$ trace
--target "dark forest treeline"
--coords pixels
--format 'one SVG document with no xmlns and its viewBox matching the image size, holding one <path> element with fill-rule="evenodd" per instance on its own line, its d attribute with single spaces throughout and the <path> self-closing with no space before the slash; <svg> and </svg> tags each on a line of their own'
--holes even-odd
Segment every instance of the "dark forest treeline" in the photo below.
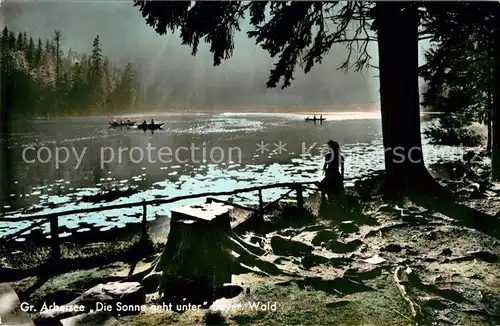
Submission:
<svg viewBox="0 0 500 326">
<path fill-rule="evenodd" d="M 21 116 L 48 116 L 94 114 L 110 114 L 127 111 L 134 108 L 138 105 L 141 86 L 130 63 L 123 68 L 119 68 L 103 55 L 100 40 L 98 35 L 94 38 L 92 54 L 80 54 L 71 50 L 63 51 L 61 44 L 62 36 L 60 31 L 55 31 L 53 38 L 42 41 L 39 37 L 36 41 L 25 33 L 17 34 L 5 27 L 2 32 L 1 39 L 1 55 L 0 59 L 2 88 L 1 101 L 4 113 L 10 117 Z"/>
</svg>

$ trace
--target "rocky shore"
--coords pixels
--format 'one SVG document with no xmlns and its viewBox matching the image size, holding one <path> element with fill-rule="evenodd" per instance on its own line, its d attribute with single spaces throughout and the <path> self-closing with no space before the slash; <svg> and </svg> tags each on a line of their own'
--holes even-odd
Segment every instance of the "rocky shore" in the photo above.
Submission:
<svg viewBox="0 0 500 326">
<path fill-rule="evenodd" d="M 409 201 L 396 204 L 385 203 L 376 193 L 380 176 L 375 176 L 347 190 L 345 198 L 332 203 L 322 202 L 320 195 L 313 195 L 306 200 L 305 210 L 299 213 L 293 203 L 283 203 L 265 217 L 265 222 L 256 229 L 233 234 L 230 256 L 235 266 L 231 283 L 213 290 L 211 298 L 197 303 L 183 286 L 185 297 L 169 302 L 148 290 L 141 280 L 159 254 L 154 255 L 137 263 L 131 276 L 129 263 L 120 261 L 97 267 L 75 270 L 51 277 L 31 276 L 12 283 L 21 300 L 34 307 L 28 312 L 37 324 L 52 324 L 69 318 L 88 319 L 90 324 L 109 319 L 125 325 L 198 324 L 278 325 L 285 324 L 358 325 L 491 325 L 500 324 L 500 240 L 472 227 L 464 225 L 460 216 L 449 216 Z M 474 162 L 455 162 L 448 166 L 449 177 L 438 180 L 454 194 L 457 203 L 497 218 L 500 210 L 500 186 L 487 181 L 487 162 L 479 156 Z M 82 307 L 84 311 L 52 309 L 64 305 Z M 55 305 L 50 309 L 40 309 L 47 303 Z"/>
</svg>

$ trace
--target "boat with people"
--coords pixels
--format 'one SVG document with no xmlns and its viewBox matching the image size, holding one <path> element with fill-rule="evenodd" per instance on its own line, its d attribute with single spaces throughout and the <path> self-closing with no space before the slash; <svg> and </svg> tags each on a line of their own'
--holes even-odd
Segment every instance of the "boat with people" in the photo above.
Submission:
<svg viewBox="0 0 500 326">
<path fill-rule="evenodd" d="M 137 125 L 138 130 L 139 129 L 148 130 L 156 130 L 161 129 L 164 124 L 165 123 L 155 123 L 152 119 L 150 123 L 147 123 L 145 119 L 143 122 L 143 123 Z"/>
<path fill-rule="evenodd" d="M 118 121 L 115 119 L 111 120 L 113 121 L 109 121 L 109 126 L 112 127 L 130 127 L 135 125 L 137 123 L 134 121 L 130 121 L 132 120 L 128 119 L 125 121 Z"/>
<path fill-rule="evenodd" d="M 322 115 L 318 118 L 315 116 L 313 118 L 307 117 L 306 116 L 305 121 L 325 121 L 326 119 L 327 118 L 323 118 Z"/>
</svg>

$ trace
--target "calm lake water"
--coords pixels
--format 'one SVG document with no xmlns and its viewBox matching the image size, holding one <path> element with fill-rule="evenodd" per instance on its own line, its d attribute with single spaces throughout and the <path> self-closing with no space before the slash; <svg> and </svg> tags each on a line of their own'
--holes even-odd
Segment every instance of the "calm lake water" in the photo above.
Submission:
<svg viewBox="0 0 500 326">
<path fill-rule="evenodd" d="M 303 114 L 225 113 L 221 114 L 174 114 L 154 116 L 155 121 L 165 122 L 163 130 L 146 132 L 132 128 L 108 128 L 106 118 L 98 117 L 69 118 L 50 120 L 34 120 L 15 127 L 11 137 L 3 137 L 9 149 L 2 157 L 10 163 L 1 185 L 2 205 L 5 216 L 22 216 L 25 209 L 35 208 L 39 214 L 105 205 L 214 191 L 225 191 L 252 186 L 283 182 L 319 180 L 325 144 L 330 138 L 339 141 L 346 159 L 345 170 L 347 179 L 360 178 L 383 168 L 383 151 L 379 113 L 340 113 L 324 114 L 327 120 L 322 123 L 305 122 Z M 81 226 L 90 225 L 103 231 L 137 222 L 142 208 L 67 216 L 59 221 L 65 237 L 74 232 L 84 232 L 90 230 Z M 136 186 L 141 191 L 129 197 L 102 204 L 82 203 L 82 196 L 98 193 L 105 186 Z M 425 145 L 424 152 L 427 164 L 454 159 L 461 153 L 460 149 Z M 148 220 L 168 216 L 173 206 L 204 201 L 199 198 L 166 205 L 148 207 Z M 30 222 L 0 223 L 0 237 L 28 226 Z M 231 197 L 238 203 L 256 203 L 256 192 Z M 276 198 L 287 190 L 274 189 L 264 191 L 264 201 Z M 133 117 L 138 120 L 146 119 L 151 120 L 151 116 Z M 48 232 L 48 223 L 40 228 L 42 232 Z M 55 154 L 59 153 L 59 165 Z"/>
</svg>

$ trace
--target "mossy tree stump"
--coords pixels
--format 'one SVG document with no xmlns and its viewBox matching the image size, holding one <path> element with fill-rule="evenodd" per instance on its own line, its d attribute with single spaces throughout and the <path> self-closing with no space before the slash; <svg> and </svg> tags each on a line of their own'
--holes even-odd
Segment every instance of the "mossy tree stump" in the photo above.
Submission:
<svg viewBox="0 0 500 326">
<path fill-rule="evenodd" d="M 187 297 L 202 292 L 211 291 L 215 288 L 231 282 L 232 264 L 224 244 L 231 231 L 229 209 L 221 203 L 212 202 L 200 204 L 180 206 L 171 211 L 171 225 L 167 243 L 153 272 L 159 276 L 159 292 L 164 296 L 171 296 L 173 291 L 180 291 L 180 295 Z"/>
</svg>

